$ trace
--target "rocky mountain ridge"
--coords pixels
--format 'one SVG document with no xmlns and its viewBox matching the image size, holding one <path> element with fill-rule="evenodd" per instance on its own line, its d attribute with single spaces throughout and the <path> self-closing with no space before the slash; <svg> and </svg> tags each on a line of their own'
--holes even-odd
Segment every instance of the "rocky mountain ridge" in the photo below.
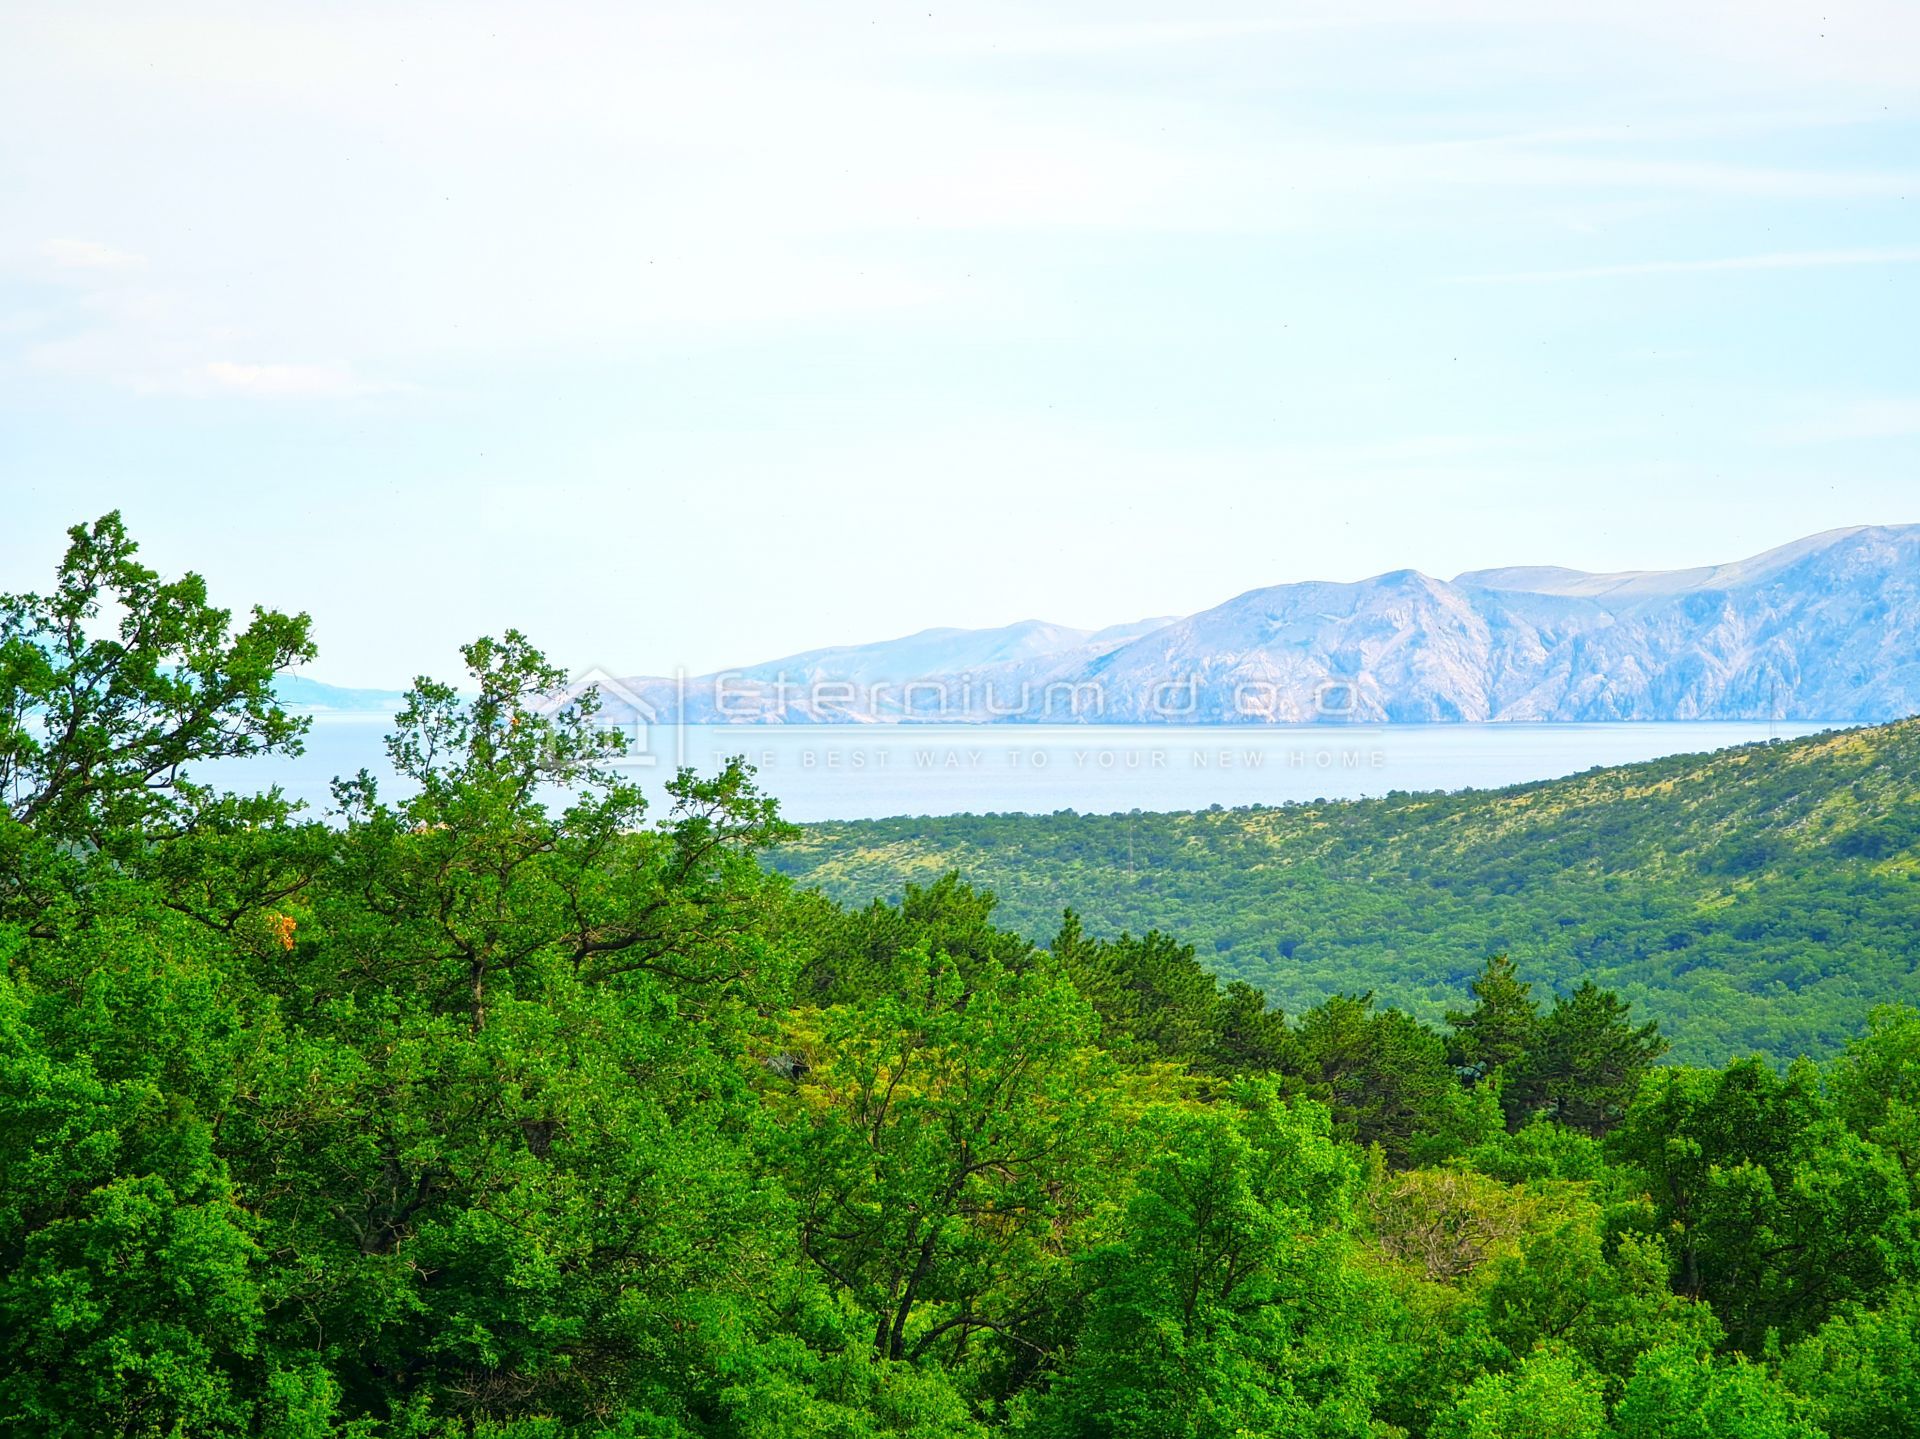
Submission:
<svg viewBox="0 0 1920 1439">
<path fill-rule="evenodd" d="M 889 722 L 1220 723 L 1583 721 L 1746 719 L 1889 720 L 1920 711 L 1920 525 L 1834 529 L 1737 562 L 1684 570 L 1595 574 L 1543 566 L 1480 570 L 1443 580 L 1405 569 L 1354 582 L 1297 582 L 1256 589 L 1189 617 L 1090 632 L 1033 621 L 992 631 L 938 630 L 879 644 L 830 648 L 681 682 L 641 676 L 619 684 L 656 719 L 711 723 L 885 723 Z"/>
</svg>

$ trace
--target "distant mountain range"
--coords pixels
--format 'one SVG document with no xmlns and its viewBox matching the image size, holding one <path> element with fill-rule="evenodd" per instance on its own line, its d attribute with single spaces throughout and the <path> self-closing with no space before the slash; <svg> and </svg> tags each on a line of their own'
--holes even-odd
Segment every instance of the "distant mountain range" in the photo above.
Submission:
<svg viewBox="0 0 1920 1439">
<path fill-rule="evenodd" d="M 1680 570 L 1595 574 L 1546 566 L 1477 570 L 1445 581 L 1406 569 L 1351 583 L 1303 582 L 1258 589 L 1191 616 L 1085 631 L 1033 620 L 993 630 L 934 629 L 882 643 L 822 649 L 686 681 L 639 677 L 618 681 L 626 699 L 646 706 L 656 719 L 705 723 L 962 722 L 1231 723 L 1805 719 L 1890 720 L 1920 711 L 1920 525 L 1834 529 L 1735 563 Z"/>
<path fill-rule="evenodd" d="M 397 713 L 404 703 L 403 692 L 378 689 L 340 687 L 314 680 L 305 676 L 288 674 L 277 678 L 274 686 L 277 700 L 288 709 L 305 713 Z"/>
<path fill-rule="evenodd" d="M 638 710 L 654 722 L 815 724 L 920 722 L 1205 723 L 1585 721 L 1749 719 L 1885 721 L 1920 712 L 1920 524 L 1834 529 L 1734 563 L 1683 570 L 1596 574 L 1545 566 L 1470 571 L 1447 581 L 1405 569 L 1354 582 L 1297 582 L 1253 590 L 1200 613 L 1085 630 L 1033 620 L 993 629 L 932 629 L 891 641 L 824 648 L 695 678 L 598 676 L 611 718 Z M 394 709 L 398 695 L 286 680 L 286 702 L 318 710 Z"/>
</svg>

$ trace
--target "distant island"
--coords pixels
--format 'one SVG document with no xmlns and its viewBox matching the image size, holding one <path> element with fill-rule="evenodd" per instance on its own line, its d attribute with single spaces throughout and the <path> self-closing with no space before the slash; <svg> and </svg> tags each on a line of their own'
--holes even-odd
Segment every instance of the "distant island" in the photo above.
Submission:
<svg viewBox="0 0 1920 1439">
<path fill-rule="evenodd" d="M 1920 710 L 1920 524 L 1833 529 L 1739 562 L 1683 570 L 1594 574 L 1545 566 L 1472 571 L 1444 581 L 1406 569 L 1351 583 L 1301 582 L 1253 590 L 1189 617 L 1151 620 L 1090 632 L 1033 620 L 992 630 L 937 629 L 882 643 L 827 648 L 695 678 L 634 677 L 617 681 L 618 698 L 657 722 L 818 724 L 910 722 L 1140 724 L 1254 724 L 1525 721 L 1892 720 Z"/>
<path fill-rule="evenodd" d="M 276 677 L 273 684 L 275 699 L 289 710 L 313 714 L 341 713 L 376 714 L 396 714 L 406 701 L 403 693 L 384 689 L 340 687 L 314 680 L 304 676 L 287 674 Z"/>
<path fill-rule="evenodd" d="M 1920 524 L 1833 529 L 1740 561 L 1681 570 L 1598 574 L 1542 565 L 1476 570 L 1443 581 L 1406 568 L 1355 582 L 1296 582 L 1254 590 L 1188 617 L 1158 617 L 1091 631 L 1034 620 L 992 629 L 937 628 L 882 642 L 826 647 L 701 676 L 581 676 L 599 687 L 610 720 L 706 724 L 1255 724 L 1768 720 L 1886 722 L 1920 711 Z M 396 710 L 402 697 L 390 691 L 340 689 L 300 677 L 280 680 L 282 702 L 316 712 Z"/>
</svg>

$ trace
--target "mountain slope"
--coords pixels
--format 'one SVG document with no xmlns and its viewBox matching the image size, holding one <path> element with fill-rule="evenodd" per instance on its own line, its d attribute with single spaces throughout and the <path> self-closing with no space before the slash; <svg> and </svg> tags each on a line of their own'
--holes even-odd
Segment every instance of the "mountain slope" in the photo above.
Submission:
<svg viewBox="0 0 1920 1439">
<path fill-rule="evenodd" d="M 1455 577 L 1454 583 L 1463 587 L 1571 597 L 1652 597 L 1705 589 L 1728 588 L 1759 581 L 1807 556 L 1846 543 L 1876 527 L 1854 526 L 1833 529 L 1780 546 L 1742 561 L 1682 570 L 1593 573 L 1549 566 L 1505 568 L 1468 572 Z"/>
<path fill-rule="evenodd" d="M 679 714 L 684 700 L 688 722 L 709 723 L 747 720 L 772 723 L 881 722 L 910 718 L 970 718 L 975 704 L 974 675 L 994 676 L 1034 666 L 1046 672 L 1070 670 L 1175 621 L 1161 617 L 1088 630 L 1031 620 L 992 629 L 933 628 L 892 640 L 811 650 L 682 682 L 655 677 L 633 677 L 620 682 L 627 691 L 642 698 L 662 720 Z"/>
<path fill-rule="evenodd" d="M 812 825 L 777 866 L 841 899 L 866 899 L 953 869 L 999 894 L 1004 921 L 1043 941 L 1071 905 L 1094 932 L 1159 928 L 1195 945 L 1215 972 L 1256 983 L 1292 1011 L 1337 992 L 1367 990 L 1433 1019 L 1464 998 L 1464 987 L 1488 952 L 1509 951 L 1529 976 L 1563 989 L 1591 976 L 1661 1021 L 1682 1060 L 1716 1061 L 1755 1050 L 1780 1058 L 1832 1052 L 1879 1002 L 1920 1000 L 1920 720 L 1610 769 L 1505 791 L 1410 795 L 1323 805 L 1159 815 L 961 816 Z"/>
<path fill-rule="evenodd" d="M 1106 685 L 1110 718 L 1149 723 L 1178 716 L 1151 693 L 1154 685 L 1193 683 L 1193 718 L 1208 721 L 1678 720 L 1715 718 L 1894 719 L 1920 709 L 1920 525 L 1834 531 L 1734 564 L 1673 573 L 1599 576 L 1570 571 L 1483 571 L 1449 583 L 1404 570 L 1355 584 L 1295 584 L 1254 591 L 1102 656 L 1086 672 Z"/>
<path fill-rule="evenodd" d="M 812 650 L 746 667 L 738 673 L 749 680 L 771 681 L 783 675 L 793 682 L 832 677 L 865 685 L 921 675 L 951 673 L 1081 650 L 1091 643 L 1094 632 L 1031 619 L 1003 627 L 988 629 L 933 628 L 894 640 Z"/>
<path fill-rule="evenodd" d="M 398 691 L 334 686 L 296 674 L 283 674 L 274 679 L 274 693 L 279 703 L 296 711 L 307 712 L 395 713 L 404 705 L 405 695 Z"/>
<path fill-rule="evenodd" d="M 1836 529 L 1737 562 L 1675 571 L 1602 574 L 1538 567 L 1472 571 L 1446 582 L 1406 569 L 1351 583 L 1305 582 L 1256 589 L 1186 618 L 1089 633 L 1034 621 L 989 631 L 939 630 L 873 645 L 819 650 L 691 682 L 684 691 L 687 720 L 785 722 L 935 720 L 970 722 L 1245 723 L 1769 719 L 1885 721 L 1920 711 L 1920 525 Z M 681 689 L 663 680 L 629 681 L 665 719 L 680 711 Z"/>
</svg>

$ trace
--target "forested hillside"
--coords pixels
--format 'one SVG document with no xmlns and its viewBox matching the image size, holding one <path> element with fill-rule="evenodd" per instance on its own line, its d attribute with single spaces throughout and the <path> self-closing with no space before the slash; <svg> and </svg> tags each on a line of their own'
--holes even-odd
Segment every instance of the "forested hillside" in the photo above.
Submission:
<svg viewBox="0 0 1920 1439">
<path fill-rule="evenodd" d="M 591 691 L 557 713 L 545 702 L 564 678 L 517 632 L 467 645 L 462 688 L 418 680 L 388 745 L 408 798 L 344 776 L 331 823 L 191 783 L 205 760 L 297 747 L 303 727 L 274 701 L 273 675 L 311 656 L 307 617 L 260 610 L 237 626 L 194 575 L 163 581 L 111 517 L 79 530 L 50 591 L 0 596 L 0 1425 L 3 1439 L 1331 1439 L 1884 1439 L 1909 1433 L 1920 1399 L 1920 1011 L 1882 1007 L 1829 1065 L 1667 1068 L 1661 1028 L 1597 985 L 1548 996 L 1508 959 L 1489 958 L 1440 1025 L 1352 996 L 1283 1017 L 1245 984 L 1218 985 L 1178 937 L 1116 934 L 1067 915 L 1043 947 L 997 924 L 992 896 L 952 877 L 864 907 L 841 907 L 765 864 L 794 835 L 742 765 L 646 796 L 624 781 Z"/>
<path fill-rule="evenodd" d="M 1174 814 L 939 817 L 811 825 L 775 859 L 784 871 L 845 901 L 862 901 L 953 869 L 997 892 L 1003 923 L 1042 941 L 1070 905 L 1098 930 L 1168 930 L 1195 944 L 1214 973 L 1253 984 L 1290 1011 L 1342 992 L 1366 991 L 1437 1020 L 1490 953 L 1509 952 L 1535 977 L 1560 990 L 1590 977 L 1660 1020 L 1684 1060 L 1720 1062 L 1757 1050 L 1780 1059 L 1834 1053 L 1877 1001 L 1920 999 L 1920 721 L 1662 760 L 1490 793 L 1401 794 L 1370 801 Z"/>
</svg>

